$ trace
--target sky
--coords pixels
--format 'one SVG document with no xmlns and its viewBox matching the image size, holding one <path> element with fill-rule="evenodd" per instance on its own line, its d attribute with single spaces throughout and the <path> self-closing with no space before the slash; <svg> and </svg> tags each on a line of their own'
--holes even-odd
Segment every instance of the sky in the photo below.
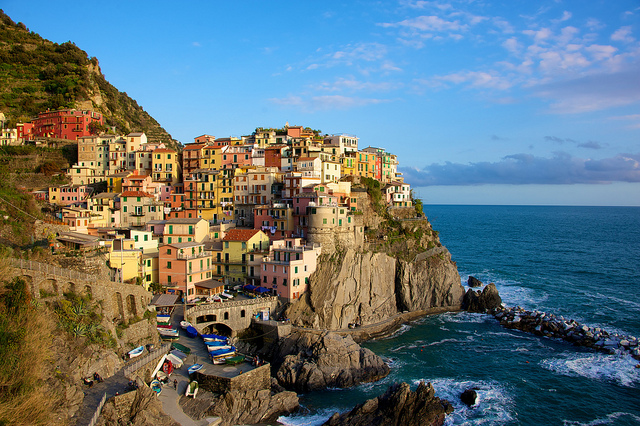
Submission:
<svg viewBox="0 0 640 426">
<path fill-rule="evenodd" d="M 640 2 L 636 0 L 586 0 L 332 1 L 145 1 L 85 2 L 68 8 L 51 1 L 0 0 L 0 6 L 11 18 L 55 43 L 71 41 L 97 59 L 107 80 L 133 98 L 176 139 L 187 144 L 202 133 L 222 137 L 249 135 L 258 127 L 307 126 L 329 134 L 345 133 L 359 136 L 359 147 L 375 146 L 397 155 L 402 174 L 425 204 L 640 205 Z"/>
</svg>

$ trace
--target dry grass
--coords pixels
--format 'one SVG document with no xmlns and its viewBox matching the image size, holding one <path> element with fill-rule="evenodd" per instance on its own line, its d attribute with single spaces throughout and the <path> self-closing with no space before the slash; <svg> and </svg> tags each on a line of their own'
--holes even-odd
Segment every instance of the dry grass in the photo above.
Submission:
<svg viewBox="0 0 640 426">
<path fill-rule="evenodd" d="M 45 342 L 50 342 L 54 326 L 53 322 L 45 312 L 45 308 L 37 306 L 32 300 L 26 285 L 18 279 L 0 284 L 0 425 L 40 425 L 53 424 L 50 414 L 54 402 L 44 383 L 50 350 L 49 345 Z"/>
</svg>

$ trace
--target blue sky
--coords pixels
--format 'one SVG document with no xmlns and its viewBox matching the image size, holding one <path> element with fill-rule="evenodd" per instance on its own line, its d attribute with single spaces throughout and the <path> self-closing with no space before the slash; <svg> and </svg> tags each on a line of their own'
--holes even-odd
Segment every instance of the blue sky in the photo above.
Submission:
<svg viewBox="0 0 640 426">
<path fill-rule="evenodd" d="M 637 0 L 525 1 L 312 1 L 234 2 L 208 1 L 171 2 L 119 1 L 105 3 L 87 2 L 71 7 L 44 1 L 3 0 L 0 7 L 15 21 L 59 44 L 69 40 L 99 59 L 103 75 L 120 90 L 128 93 L 180 142 L 187 143 L 204 133 L 220 137 L 248 135 L 258 126 L 304 125 L 330 133 L 357 134 L 362 146 L 381 146 L 398 155 L 405 178 L 428 204 L 527 204 L 640 205 L 640 4 Z"/>
</svg>

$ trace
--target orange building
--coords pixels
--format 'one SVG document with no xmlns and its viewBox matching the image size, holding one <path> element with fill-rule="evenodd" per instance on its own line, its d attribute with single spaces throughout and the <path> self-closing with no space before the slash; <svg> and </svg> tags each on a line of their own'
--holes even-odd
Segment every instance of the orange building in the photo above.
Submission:
<svg viewBox="0 0 640 426">
<path fill-rule="evenodd" d="M 92 134 L 91 125 L 93 123 L 103 124 L 103 116 L 99 113 L 87 110 L 80 111 L 73 109 L 66 109 L 62 110 L 41 112 L 37 118 L 33 120 L 33 128 L 32 135 L 35 137 L 47 137 L 71 140 L 76 140 L 80 137 L 84 136 L 88 136 Z"/>
</svg>

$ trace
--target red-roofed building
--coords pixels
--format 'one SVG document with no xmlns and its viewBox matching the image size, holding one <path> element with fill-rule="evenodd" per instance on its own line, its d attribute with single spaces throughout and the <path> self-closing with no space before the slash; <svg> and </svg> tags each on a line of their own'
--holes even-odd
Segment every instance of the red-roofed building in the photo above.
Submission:
<svg viewBox="0 0 640 426">
<path fill-rule="evenodd" d="M 103 119 L 102 114 L 87 110 L 64 109 L 62 110 L 41 112 L 37 118 L 33 120 L 33 129 L 32 133 L 34 137 L 47 137 L 74 140 L 82 136 L 88 136 L 92 134 L 91 127 L 91 123 L 103 124 Z"/>
<path fill-rule="evenodd" d="M 251 271 L 249 265 L 253 263 L 257 264 L 266 254 L 269 247 L 269 238 L 263 231 L 252 229 L 236 229 L 229 229 L 222 241 L 223 245 L 222 249 L 221 258 L 215 261 L 223 267 L 222 274 L 226 284 L 245 284 L 248 276 L 259 276 L 261 271 L 255 270 Z"/>
</svg>

